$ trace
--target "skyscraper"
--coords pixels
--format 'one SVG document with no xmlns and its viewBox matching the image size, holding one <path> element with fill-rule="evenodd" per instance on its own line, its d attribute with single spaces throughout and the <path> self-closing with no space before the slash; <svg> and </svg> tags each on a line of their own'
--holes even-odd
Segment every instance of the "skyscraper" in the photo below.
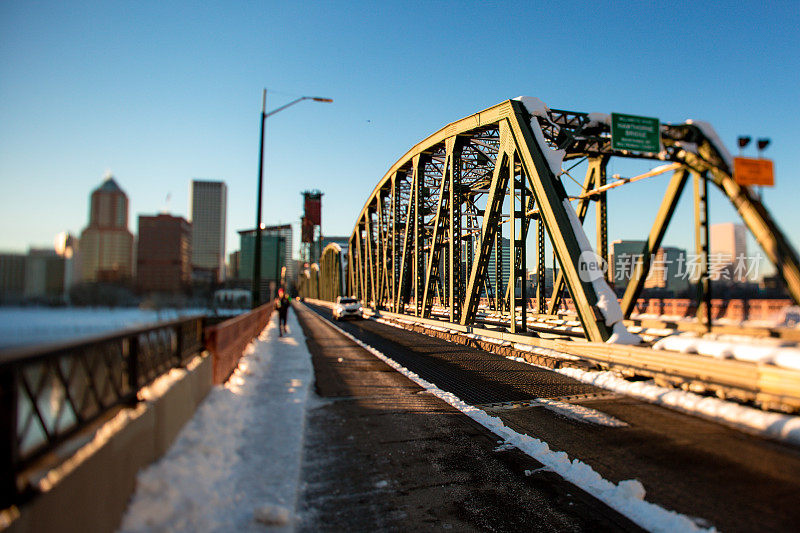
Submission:
<svg viewBox="0 0 800 533">
<path fill-rule="evenodd" d="M 82 231 L 79 243 L 81 258 L 81 280 L 86 281 L 118 281 L 131 278 L 133 273 L 133 236 L 128 229 L 128 197 L 108 172 L 104 182 L 92 192 L 90 202 L 89 225 Z"/>
<path fill-rule="evenodd" d="M 0 302 L 15 302 L 23 300 L 25 285 L 26 256 L 22 254 L 4 253 L 0 253 Z"/>
<path fill-rule="evenodd" d="M 65 264 L 65 259 L 57 254 L 55 250 L 49 249 L 30 249 L 26 261 L 24 294 L 26 298 L 52 298 L 59 299 L 64 296 Z"/>
<path fill-rule="evenodd" d="M 292 257 L 293 253 L 292 241 L 293 235 L 291 224 L 275 226 L 267 226 L 262 229 L 261 236 L 261 270 L 260 275 L 262 299 L 274 297 L 274 293 L 283 276 L 287 284 L 287 288 L 293 284 L 296 276 L 296 264 Z M 245 280 L 253 280 L 255 250 L 256 230 L 239 230 L 240 241 L 239 278 Z M 285 268 L 284 276 L 280 275 Z"/>
<path fill-rule="evenodd" d="M 192 234 L 191 240 L 193 276 L 199 279 L 205 279 L 218 282 L 224 280 L 225 270 L 225 245 L 227 188 L 225 182 L 219 181 L 192 180 L 190 187 L 190 203 L 189 210 L 191 214 Z"/>
<path fill-rule="evenodd" d="M 730 222 L 711 225 L 709 229 L 710 233 L 710 245 L 709 268 L 713 280 L 719 278 L 741 282 L 746 281 L 747 268 L 747 261 L 746 230 L 744 225 Z"/>
<path fill-rule="evenodd" d="M 141 291 L 177 292 L 189 287 L 191 280 L 191 226 L 185 219 L 165 214 L 154 216 L 139 216 L 138 228 L 137 262 L 137 286 Z"/>
<path fill-rule="evenodd" d="M 645 241 L 621 240 L 617 240 L 611 243 L 610 250 L 610 264 L 609 268 L 613 270 L 611 278 L 616 288 L 624 290 L 628 283 L 633 272 L 634 267 L 641 256 L 646 243 Z"/>
</svg>

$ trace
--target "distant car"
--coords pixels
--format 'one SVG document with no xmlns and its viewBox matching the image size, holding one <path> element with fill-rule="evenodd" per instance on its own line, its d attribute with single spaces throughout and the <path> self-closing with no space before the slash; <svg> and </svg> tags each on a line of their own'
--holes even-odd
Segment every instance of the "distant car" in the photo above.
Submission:
<svg viewBox="0 0 800 533">
<path fill-rule="evenodd" d="M 363 313 L 362 315 L 363 308 L 357 299 L 349 297 L 338 297 L 336 303 L 333 308 L 333 318 L 336 320 L 340 320 L 346 318 L 363 318 Z"/>
</svg>

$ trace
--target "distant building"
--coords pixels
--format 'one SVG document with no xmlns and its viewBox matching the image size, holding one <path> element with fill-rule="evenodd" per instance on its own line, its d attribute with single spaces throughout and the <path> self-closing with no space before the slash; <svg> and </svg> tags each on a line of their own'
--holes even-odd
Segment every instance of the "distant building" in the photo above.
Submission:
<svg viewBox="0 0 800 533">
<path fill-rule="evenodd" d="M 688 289 L 692 266 L 687 261 L 686 250 L 674 247 L 661 247 L 651 260 L 650 270 L 644 285 L 644 289 L 661 289 L 676 295 Z"/>
<path fill-rule="evenodd" d="M 192 180 L 190 184 L 190 204 L 189 209 L 191 218 L 192 232 L 191 246 L 192 250 L 192 266 L 195 271 L 194 277 L 198 279 L 205 279 L 212 282 L 219 282 L 223 280 L 225 275 L 225 244 L 226 222 L 227 188 L 225 183 L 221 181 Z"/>
<path fill-rule="evenodd" d="M 685 250 L 674 247 L 660 247 L 651 258 L 650 269 L 643 288 L 670 292 L 674 295 L 681 293 L 689 287 L 692 271 L 692 266 L 688 260 Z M 621 291 L 625 290 L 636 265 L 640 258 L 646 245 L 646 241 L 628 241 L 618 240 L 611 243 L 610 264 L 613 269 L 613 281 L 616 288 Z"/>
<path fill-rule="evenodd" d="M 79 245 L 81 258 L 80 262 L 81 280 L 90 282 L 101 281 L 118 281 L 131 279 L 133 272 L 133 236 L 128 229 L 128 198 L 110 174 L 107 174 L 105 181 L 91 193 L 89 224 L 81 234 Z"/>
<path fill-rule="evenodd" d="M 500 284 L 501 295 L 504 296 L 507 289 L 511 270 L 510 267 L 510 239 L 501 236 L 501 285 Z M 486 280 L 491 289 L 492 293 L 496 295 L 496 248 L 492 246 L 486 272 Z M 462 253 L 462 258 L 464 265 L 464 285 L 468 282 L 469 271 L 473 258 L 469 256 L 467 246 Z M 518 281 L 516 286 L 520 287 Z"/>
<path fill-rule="evenodd" d="M 228 257 L 227 274 L 228 279 L 238 279 L 240 276 L 240 263 L 241 253 L 237 249 L 237 251 L 230 253 Z"/>
<path fill-rule="evenodd" d="M 65 263 L 64 258 L 58 255 L 54 249 L 31 249 L 26 259 L 25 268 L 24 295 L 26 299 L 38 299 L 59 300 L 63 298 L 65 291 L 64 281 Z"/>
<path fill-rule="evenodd" d="M 78 238 L 67 232 L 61 232 L 56 237 L 54 241 L 54 246 L 56 253 L 64 259 L 64 284 L 65 296 L 73 285 L 79 281 L 80 277 L 80 269 L 78 249 Z"/>
<path fill-rule="evenodd" d="M 163 214 L 153 216 L 140 215 L 138 219 L 137 272 L 137 288 L 144 292 L 178 292 L 186 289 L 191 283 L 191 226 L 184 218 Z"/>
<path fill-rule="evenodd" d="M 723 279 L 738 282 L 747 281 L 747 275 L 748 265 L 746 239 L 746 230 L 744 225 L 732 223 L 712 224 L 709 229 L 710 239 L 709 273 L 713 280 Z"/>
<path fill-rule="evenodd" d="M 554 282 L 554 276 L 552 268 L 545 268 L 544 285 L 544 291 L 545 295 L 549 295 L 553 288 Z M 534 292 L 538 281 L 538 275 L 535 269 L 527 272 L 527 278 L 530 282 L 531 287 Z M 535 296 L 535 293 L 532 293 L 528 296 Z"/>
<path fill-rule="evenodd" d="M 296 265 L 292 257 L 292 228 L 290 224 L 277 226 L 267 226 L 261 230 L 261 246 L 260 277 L 262 296 L 262 301 L 273 296 L 283 277 L 288 285 L 293 284 L 296 274 Z M 253 276 L 255 251 L 256 229 L 239 231 L 240 243 L 239 279 L 253 281 Z"/>
<path fill-rule="evenodd" d="M 613 270 L 612 280 L 615 287 L 624 290 L 627 285 L 633 271 L 634 266 L 641 255 L 646 244 L 644 241 L 617 240 L 611 243 L 610 249 L 609 268 Z"/>
<path fill-rule="evenodd" d="M 5 253 L 0 255 L 0 301 L 5 302 L 19 302 L 24 298 L 25 282 L 26 256 L 22 254 Z"/>
</svg>

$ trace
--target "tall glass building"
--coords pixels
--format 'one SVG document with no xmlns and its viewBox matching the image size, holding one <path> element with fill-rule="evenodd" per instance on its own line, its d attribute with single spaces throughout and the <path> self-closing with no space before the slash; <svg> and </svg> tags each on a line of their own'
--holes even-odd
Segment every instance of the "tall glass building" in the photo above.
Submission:
<svg viewBox="0 0 800 533">
<path fill-rule="evenodd" d="M 282 279 L 286 281 L 287 289 L 293 286 L 297 274 L 295 262 L 293 258 L 292 238 L 293 234 L 291 224 L 273 226 L 267 226 L 262 229 L 261 236 L 261 245 L 260 276 L 262 296 L 262 300 L 272 298 Z M 240 238 L 239 279 L 252 281 L 253 277 L 255 250 L 256 229 L 238 231 Z"/>
<path fill-rule="evenodd" d="M 192 259 L 193 277 L 196 279 L 219 282 L 223 280 L 225 275 L 225 243 L 226 221 L 227 189 L 226 184 L 221 181 L 192 180 L 190 184 L 190 203 L 189 210 L 191 214 L 192 236 Z"/>
</svg>

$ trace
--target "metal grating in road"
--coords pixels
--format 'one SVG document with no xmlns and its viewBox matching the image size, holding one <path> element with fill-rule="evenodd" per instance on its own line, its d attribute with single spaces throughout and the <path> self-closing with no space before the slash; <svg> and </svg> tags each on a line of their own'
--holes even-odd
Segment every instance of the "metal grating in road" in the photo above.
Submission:
<svg viewBox="0 0 800 533">
<path fill-rule="evenodd" d="M 551 399 L 582 395 L 601 394 L 607 392 L 546 369 L 539 368 L 484 351 L 368 320 L 339 325 L 344 329 L 380 351 L 398 363 L 445 391 L 450 392 L 471 405 L 522 401 L 540 398 Z M 330 316 L 326 309 L 315 308 L 321 315 Z"/>
</svg>

